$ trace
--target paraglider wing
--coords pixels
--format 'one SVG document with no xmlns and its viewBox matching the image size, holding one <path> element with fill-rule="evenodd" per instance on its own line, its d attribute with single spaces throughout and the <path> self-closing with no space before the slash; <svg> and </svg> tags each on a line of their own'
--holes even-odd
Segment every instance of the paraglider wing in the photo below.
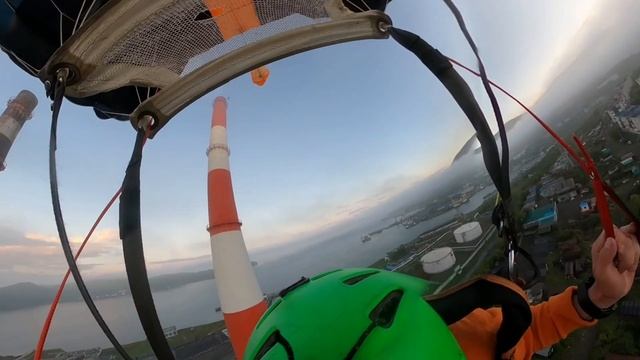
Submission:
<svg viewBox="0 0 640 360">
<path fill-rule="evenodd" d="M 0 2 L 0 46 L 13 62 L 26 72 L 36 77 L 57 49 L 75 33 L 109 1 L 105 0 L 84 1 L 80 0 L 52 0 L 48 1 L 36 0 L 6 0 Z M 65 96 L 71 101 L 79 105 L 93 107 L 97 116 L 102 119 L 113 118 L 120 120 L 128 120 L 130 114 L 140 103 L 156 93 L 158 89 L 144 86 L 124 86 L 87 97 Z"/>
<path fill-rule="evenodd" d="M 0 2 L 0 45 L 13 61 L 25 71 L 50 83 L 57 66 L 67 63 L 78 68 L 78 77 L 70 82 L 65 97 L 76 104 L 93 107 L 98 117 L 126 120 L 138 106 L 167 86 L 186 76 L 203 65 L 252 43 L 260 43 L 266 38 L 309 26 L 330 22 L 338 22 L 362 12 L 384 11 L 388 0 L 201 0 L 139 2 L 112 0 L 6 0 Z M 277 58 L 271 57 L 262 64 L 248 64 L 243 68 L 237 67 L 241 73 L 251 70 L 252 81 L 259 85 L 265 84 L 270 72 L 264 65 Z M 325 46 L 340 42 L 368 38 L 380 38 L 380 31 L 369 31 L 369 35 L 361 34 L 344 40 L 338 31 L 332 40 L 327 39 L 314 47 Z M 289 56 L 301 50 L 278 56 Z M 265 51 L 257 46 L 254 51 Z"/>
</svg>

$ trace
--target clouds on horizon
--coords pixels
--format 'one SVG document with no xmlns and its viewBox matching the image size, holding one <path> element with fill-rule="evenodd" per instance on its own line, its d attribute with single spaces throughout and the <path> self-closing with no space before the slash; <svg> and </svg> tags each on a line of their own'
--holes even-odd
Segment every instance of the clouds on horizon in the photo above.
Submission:
<svg viewBox="0 0 640 360">
<path fill-rule="evenodd" d="M 57 235 L 29 232 L 3 225 L 0 229 L 0 286 L 26 281 L 51 282 L 60 280 L 67 268 L 66 261 L 58 239 Z M 119 239 L 117 229 L 109 228 L 105 229 L 97 229 L 94 233 L 90 242 L 85 248 L 78 262 L 79 268 L 88 276 L 104 275 L 110 273 L 121 261 L 121 243 Z M 70 243 L 74 251 L 80 246 L 84 236 L 70 236 Z"/>
<path fill-rule="evenodd" d="M 267 259 L 271 260 L 279 253 L 278 249 L 302 239 L 320 238 L 351 221 L 362 217 L 422 179 L 418 176 L 397 176 L 392 179 L 385 180 L 373 191 L 365 193 L 354 202 L 344 203 L 337 206 L 331 203 L 317 203 L 309 206 L 311 210 L 290 221 L 290 226 L 281 226 L 269 231 L 244 225 L 243 231 L 248 242 L 250 252 L 257 254 L 270 254 Z M 51 283 L 59 281 L 67 269 L 66 261 L 57 234 L 28 231 L 0 224 L 0 286 L 21 282 Z M 112 228 L 96 229 L 78 261 L 78 266 L 86 277 L 123 277 L 122 250 L 118 229 Z M 147 266 L 150 272 L 161 273 L 198 270 L 211 267 L 211 257 L 208 240 L 190 244 L 186 252 L 194 255 L 160 260 L 147 257 Z M 84 235 L 73 234 L 68 238 L 75 254 L 84 239 Z"/>
</svg>

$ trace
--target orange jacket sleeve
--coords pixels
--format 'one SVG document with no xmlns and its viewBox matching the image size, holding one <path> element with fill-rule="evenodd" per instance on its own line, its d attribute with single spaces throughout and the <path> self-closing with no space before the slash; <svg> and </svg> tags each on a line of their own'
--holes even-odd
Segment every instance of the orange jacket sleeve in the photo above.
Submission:
<svg viewBox="0 0 640 360">
<path fill-rule="evenodd" d="M 565 338 L 572 332 L 580 328 L 594 325 L 597 321 L 586 321 L 581 318 L 574 307 L 572 297 L 577 288 L 572 287 L 540 304 L 531 307 L 533 317 L 531 326 L 517 345 L 512 360 L 529 360 L 535 352 L 550 346 Z M 501 309 L 494 308 L 486 310 L 477 309 L 464 318 L 449 326 L 468 359 L 475 360 L 494 359 L 495 337 L 502 320 Z"/>
</svg>

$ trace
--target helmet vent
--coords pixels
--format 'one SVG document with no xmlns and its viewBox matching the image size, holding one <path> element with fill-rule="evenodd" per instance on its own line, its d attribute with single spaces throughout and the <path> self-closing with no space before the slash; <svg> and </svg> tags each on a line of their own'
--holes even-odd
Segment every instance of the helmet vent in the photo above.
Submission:
<svg viewBox="0 0 640 360">
<path fill-rule="evenodd" d="M 404 292 L 401 290 L 395 290 L 387 295 L 373 310 L 370 314 L 369 317 L 372 322 L 365 330 L 356 343 L 345 358 L 345 360 L 349 360 L 353 359 L 367 338 L 376 327 L 389 328 L 392 324 Z M 369 276 L 376 273 L 369 273 Z"/>
<path fill-rule="evenodd" d="M 279 344 L 283 347 L 287 354 L 287 360 L 294 360 L 294 355 L 293 350 L 290 344 L 279 331 L 274 331 L 271 335 L 264 343 L 261 348 L 258 352 L 254 359 L 260 359 L 264 357 L 272 348 Z"/>
<path fill-rule="evenodd" d="M 344 280 L 343 283 L 349 285 L 354 285 L 369 277 L 378 273 L 378 271 L 374 271 L 365 273 L 357 275 L 356 275 L 350 278 Z"/>
<path fill-rule="evenodd" d="M 301 279 L 296 282 L 288 287 L 280 291 L 279 294 L 280 297 L 283 298 L 288 294 L 292 292 L 298 288 L 310 282 L 310 279 L 309 279 L 305 277 L 301 277 Z"/>
<path fill-rule="evenodd" d="M 400 302 L 402 298 L 403 294 L 402 290 L 395 290 L 387 295 L 374 309 L 370 314 L 370 318 L 375 325 L 385 328 L 389 328 L 392 324 L 395 318 Z"/>
</svg>

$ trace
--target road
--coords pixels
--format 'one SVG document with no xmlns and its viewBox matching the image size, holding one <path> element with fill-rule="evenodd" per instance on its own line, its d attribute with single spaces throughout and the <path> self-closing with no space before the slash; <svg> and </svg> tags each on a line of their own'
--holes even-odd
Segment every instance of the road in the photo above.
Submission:
<svg viewBox="0 0 640 360">
<path fill-rule="evenodd" d="M 434 294 L 436 294 L 443 290 L 448 284 L 461 274 L 465 267 L 474 259 L 481 249 L 483 249 L 485 244 L 492 238 L 496 231 L 496 227 L 491 227 L 489 231 L 485 234 L 484 238 L 479 241 L 476 249 L 463 264 L 459 267 L 454 269 L 454 271 L 449 278 L 445 281 L 435 290 Z M 470 274 L 478 268 L 480 262 L 476 262 L 472 270 L 465 273 Z"/>
<path fill-rule="evenodd" d="M 411 255 L 406 260 L 399 264 L 397 266 L 390 270 L 394 272 L 397 271 L 410 263 L 415 259 L 418 258 L 427 251 L 431 249 L 439 243 L 446 235 L 450 233 L 451 232 L 445 232 L 433 242 L 429 244 L 423 249 L 421 251 Z"/>
</svg>

